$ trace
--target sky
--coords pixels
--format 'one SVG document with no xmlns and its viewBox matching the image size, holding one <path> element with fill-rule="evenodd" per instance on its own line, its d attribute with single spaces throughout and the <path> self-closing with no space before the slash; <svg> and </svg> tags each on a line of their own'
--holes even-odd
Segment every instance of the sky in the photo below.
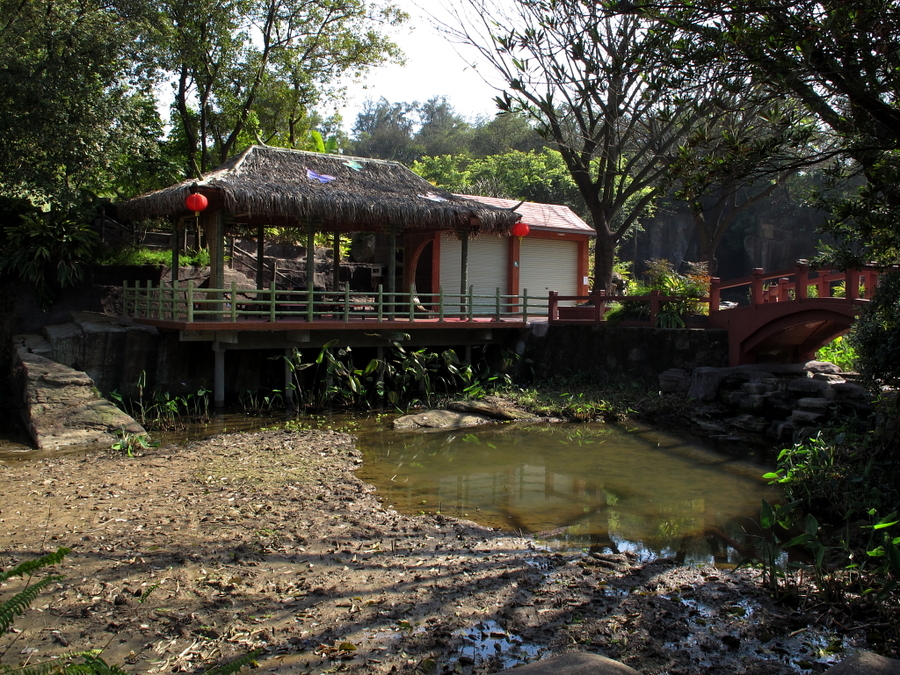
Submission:
<svg viewBox="0 0 900 675">
<path fill-rule="evenodd" d="M 456 52 L 457 48 L 471 58 L 473 54 L 471 47 L 467 53 L 462 46 L 452 44 L 432 26 L 427 14 L 415 5 L 413 0 L 392 0 L 411 16 L 410 20 L 398 30 L 391 31 L 390 35 L 406 54 L 406 66 L 383 66 L 372 70 L 362 84 L 351 84 L 348 88 L 347 104 L 337 109 L 344 121 L 345 131 L 350 132 L 366 99 L 376 100 L 383 96 L 390 102 L 424 102 L 436 96 L 446 96 L 457 113 L 467 118 L 473 118 L 480 115 L 493 116 L 497 111 L 493 101 L 496 91 L 482 80 L 481 76 L 466 65 L 466 61 Z M 434 14 L 441 9 L 436 0 L 428 0 L 434 5 L 428 9 Z"/>
</svg>

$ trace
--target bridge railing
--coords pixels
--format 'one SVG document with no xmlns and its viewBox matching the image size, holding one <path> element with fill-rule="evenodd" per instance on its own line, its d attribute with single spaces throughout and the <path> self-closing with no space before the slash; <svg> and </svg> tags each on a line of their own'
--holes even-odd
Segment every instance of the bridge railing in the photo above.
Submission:
<svg viewBox="0 0 900 675">
<path fill-rule="evenodd" d="M 123 308 L 125 316 L 140 319 L 182 322 L 312 321 L 351 322 L 475 320 L 480 319 L 527 321 L 529 317 L 544 316 L 548 305 L 548 298 L 528 294 L 527 290 L 521 295 L 501 294 L 498 288 L 493 294 L 476 294 L 470 285 L 468 293 L 418 293 L 413 285 L 405 292 L 387 292 L 380 285 L 375 292 L 355 292 L 346 287 L 342 291 L 290 290 L 277 289 L 272 283 L 268 289 L 240 288 L 234 282 L 228 288 L 197 288 L 190 279 L 186 284 L 153 287 L 149 281 L 142 287 L 137 281 L 132 287 L 126 282 L 123 286 Z"/>
<path fill-rule="evenodd" d="M 563 296 L 551 291 L 549 300 L 548 319 L 550 323 L 602 323 L 614 302 L 643 308 L 640 317 L 619 321 L 618 325 L 646 326 L 675 325 L 671 322 L 660 321 L 661 317 L 671 316 L 672 307 L 690 303 L 696 309 L 698 305 L 705 305 L 702 312 L 688 316 L 682 315 L 680 320 L 690 326 L 702 327 L 707 324 L 706 317 L 740 306 L 755 306 L 776 302 L 803 301 L 815 298 L 833 298 L 837 301 L 856 303 L 871 297 L 877 284 L 880 268 L 869 266 L 844 270 L 828 269 L 810 270 L 807 261 L 799 261 L 794 268 L 767 273 L 757 267 L 750 276 L 724 283 L 717 276 L 711 279 L 708 297 L 665 296 L 658 290 L 639 296 L 608 295 L 602 290 L 592 292 L 586 296 Z M 729 291 L 732 298 L 738 298 L 738 302 L 722 303 L 722 291 Z M 625 311 L 625 317 L 637 313 Z M 562 306 L 561 302 L 575 305 Z M 743 292 L 732 290 L 743 288 Z"/>
<path fill-rule="evenodd" d="M 606 321 L 606 316 L 614 303 L 629 306 L 634 310 L 624 312 L 625 318 L 617 321 L 617 325 L 628 326 L 653 326 L 662 325 L 673 327 L 687 324 L 698 327 L 704 327 L 710 301 L 710 297 L 674 296 L 663 295 L 660 290 L 652 290 L 649 294 L 637 296 L 608 295 L 602 290 L 596 290 L 585 296 L 563 296 L 551 291 L 549 296 L 548 319 L 549 323 L 600 323 Z M 700 313 L 691 312 L 683 314 L 672 309 L 690 307 L 695 310 L 702 309 Z M 578 303 L 573 306 L 564 306 L 560 303 Z"/>
<path fill-rule="evenodd" d="M 725 283 L 714 277 L 710 286 L 710 312 L 727 311 L 730 307 L 721 303 L 722 291 L 745 288 L 745 292 L 736 294 L 732 290 L 731 297 L 737 299 L 738 306 L 754 306 L 778 302 L 801 301 L 813 298 L 834 298 L 851 303 L 871 297 L 878 282 L 879 268 L 868 266 L 843 270 L 831 269 L 810 270 L 808 263 L 804 260 L 799 260 L 794 268 L 767 273 L 761 268 L 755 268 L 750 276 Z"/>
</svg>

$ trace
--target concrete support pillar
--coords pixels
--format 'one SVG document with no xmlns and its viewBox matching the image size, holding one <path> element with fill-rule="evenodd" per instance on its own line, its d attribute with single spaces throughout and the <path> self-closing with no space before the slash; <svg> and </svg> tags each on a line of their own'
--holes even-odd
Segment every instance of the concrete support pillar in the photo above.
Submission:
<svg viewBox="0 0 900 675">
<path fill-rule="evenodd" d="M 284 348 L 284 397 L 287 404 L 293 403 L 294 395 L 293 371 L 291 367 L 292 349 L 288 348 Z"/>
<path fill-rule="evenodd" d="M 224 407 L 225 399 L 225 350 L 215 342 L 213 343 L 214 359 L 214 387 L 213 391 L 214 407 L 219 408 Z"/>
</svg>

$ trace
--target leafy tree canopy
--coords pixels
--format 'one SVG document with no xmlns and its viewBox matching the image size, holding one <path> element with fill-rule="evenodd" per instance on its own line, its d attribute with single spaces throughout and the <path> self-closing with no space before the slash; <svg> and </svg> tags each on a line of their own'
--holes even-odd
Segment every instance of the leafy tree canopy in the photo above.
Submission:
<svg viewBox="0 0 900 675">
<path fill-rule="evenodd" d="M 834 216 L 831 229 L 839 244 L 832 252 L 833 260 L 850 264 L 874 258 L 886 263 L 897 263 L 900 238 L 895 224 L 900 206 L 900 54 L 897 37 L 900 33 L 900 4 L 895 0 L 848 0 L 824 3 L 814 0 L 762 0 L 758 2 L 685 2 L 678 0 L 611 2 L 603 3 L 610 13 L 640 17 L 653 22 L 654 30 L 675 46 L 669 53 L 673 62 L 697 74 L 714 63 L 800 101 L 819 123 L 837 135 L 838 151 L 846 160 L 833 176 L 840 181 L 859 173 L 867 182 L 853 198 L 828 202 Z"/>
<path fill-rule="evenodd" d="M 82 202 L 84 191 L 109 194 L 136 181 L 137 158 L 150 167 L 159 156 L 159 124 L 148 79 L 144 75 L 134 45 L 139 42 L 141 18 L 130 2 L 87 0 L 31 0 L 27 2 L 0 0 L 0 115 L 5 123 L 0 139 L 0 194 L 10 197 L 24 197 L 38 205 L 54 204 L 66 208 Z"/>
</svg>

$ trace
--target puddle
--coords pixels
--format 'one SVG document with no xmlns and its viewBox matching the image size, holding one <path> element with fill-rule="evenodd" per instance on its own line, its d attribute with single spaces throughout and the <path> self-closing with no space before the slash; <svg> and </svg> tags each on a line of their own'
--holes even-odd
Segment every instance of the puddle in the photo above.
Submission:
<svg viewBox="0 0 900 675">
<path fill-rule="evenodd" d="M 689 562 L 734 565 L 739 558 L 722 542 L 743 537 L 743 524 L 757 517 L 761 500 L 778 501 L 779 493 L 759 478 L 769 469 L 691 445 L 656 430 L 636 429 L 606 424 L 541 424 L 533 425 L 508 425 L 422 434 L 399 433 L 388 430 L 359 433 L 358 445 L 365 458 L 358 475 L 375 486 L 386 502 L 405 514 L 440 513 L 510 532 L 533 535 L 538 545 L 554 550 L 588 550 L 609 553 L 632 552 L 640 563 L 665 556 Z"/>
<path fill-rule="evenodd" d="M 524 642 L 521 637 L 507 632 L 497 621 L 485 620 L 468 629 L 460 631 L 456 634 L 463 638 L 464 643 L 459 652 L 458 659 L 461 664 L 479 666 L 489 661 L 501 665 L 504 670 L 536 660 L 541 653 L 542 647 Z"/>
</svg>

